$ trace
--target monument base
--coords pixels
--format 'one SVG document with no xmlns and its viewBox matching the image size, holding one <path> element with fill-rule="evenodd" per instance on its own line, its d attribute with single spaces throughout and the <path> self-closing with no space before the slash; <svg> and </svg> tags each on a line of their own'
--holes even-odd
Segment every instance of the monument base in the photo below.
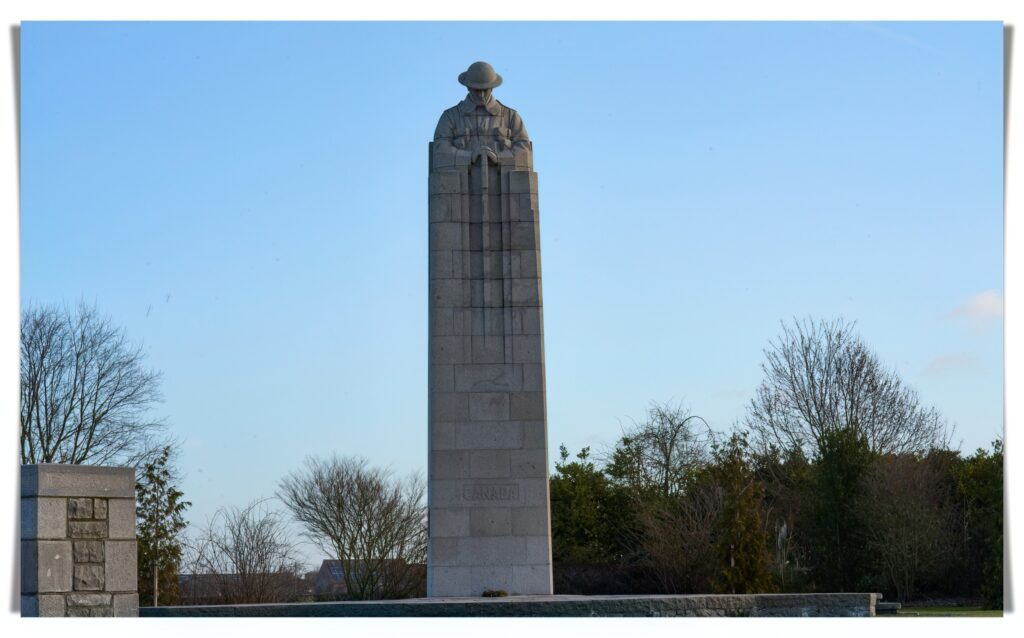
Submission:
<svg viewBox="0 0 1024 638">
<path fill-rule="evenodd" d="M 378 601 L 235 605 L 148 607 L 139 610 L 142 617 L 222 617 L 245 616 L 306 617 L 622 617 L 859 617 L 875 616 L 879 595 L 874 593 L 825 593 L 817 594 L 691 595 L 602 596 L 557 595 L 551 596 L 514 596 L 499 598 L 426 598 Z"/>
</svg>

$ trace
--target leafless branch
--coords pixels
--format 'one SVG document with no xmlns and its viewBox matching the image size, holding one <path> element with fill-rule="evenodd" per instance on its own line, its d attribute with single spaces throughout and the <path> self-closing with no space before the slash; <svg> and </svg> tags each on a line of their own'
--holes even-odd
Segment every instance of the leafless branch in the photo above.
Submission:
<svg viewBox="0 0 1024 638">
<path fill-rule="evenodd" d="M 877 453 L 918 452 L 945 445 L 949 436 L 947 425 L 935 409 L 922 405 L 916 390 L 906 385 L 894 370 L 887 369 L 854 332 L 854 325 L 838 320 L 830 322 L 809 320 L 782 326 L 783 333 L 765 350 L 764 378 L 749 406 L 746 423 L 760 447 L 776 446 L 782 449 L 800 449 L 810 457 L 817 449 L 826 432 L 853 427 L 865 435 L 872 450 Z"/>
<path fill-rule="evenodd" d="M 709 460 L 714 435 L 703 418 L 692 414 L 680 405 L 653 403 L 649 409 L 646 420 L 640 423 L 635 423 L 632 429 L 624 433 L 617 446 L 606 461 L 615 478 L 632 486 L 667 496 L 681 492 L 692 477 L 694 469 L 700 467 Z"/>
<path fill-rule="evenodd" d="M 145 367 L 143 349 L 129 342 L 124 331 L 115 327 L 109 319 L 98 314 L 95 308 L 80 304 L 74 312 L 58 307 L 32 307 L 23 313 L 21 327 L 21 463 L 116 464 L 135 465 L 154 456 L 168 442 L 159 438 L 165 424 L 150 417 L 152 406 L 160 401 L 159 374 Z"/>
<path fill-rule="evenodd" d="M 222 604 L 237 604 L 287 602 L 294 600 L 298 592 L 296 588 L 302 569 L 286 523 L 279 513 L 269 510 L 266 500 L 257 500 L 243 507 L 223 508 L 186 543 L 186 565 L 189 572 L 182 589 L 182 598 Z"/>
<path fill-rule="evenodd" d="M 394 479 L 388 471 L 369 467 L 365 459 L 333 456 L 326 459 L 308 458 L 304 467 L 280 481 L 278 496 L 305 529 L 305 535 L 329 554 L 341 561 L 347 594 L 353 598 L 366 599 L 400 598 L 420 594 L 422 570 L 426 551 L 426 514 L 423 502 L 425 487 L 421 478 L 414 476 L 405 481 Z"/>
</svg>

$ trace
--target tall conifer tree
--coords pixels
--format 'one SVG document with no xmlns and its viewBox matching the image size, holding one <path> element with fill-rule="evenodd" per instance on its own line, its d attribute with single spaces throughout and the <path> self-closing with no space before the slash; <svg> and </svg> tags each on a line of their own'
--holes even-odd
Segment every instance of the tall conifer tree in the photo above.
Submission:
<svg viewBox="0 0 1024 638">
<path fill-rule="evenodd" d="M 166 446 L 158 457 L 139 468 L 141 472 L 136 484 L 137 501 L 138 545 L 138 572 L 140 604 L 156 606 L 176 603 L 179 597 L 178 576 L 182 553 L 182 547 L 179 535 L 187 525 L 183 517 L 184 510 L 192 504 L 182 499 L 183 493 L 173 485 L 174 477 L 170 464 L 171 446 Z"/>
</svg>

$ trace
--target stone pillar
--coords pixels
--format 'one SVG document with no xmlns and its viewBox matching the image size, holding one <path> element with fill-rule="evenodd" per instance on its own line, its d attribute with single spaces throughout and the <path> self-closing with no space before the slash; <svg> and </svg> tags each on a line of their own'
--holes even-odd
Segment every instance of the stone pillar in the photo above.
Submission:
<svg viewBox="0 0 1024 638">
<path fill-rule="evenodd" d="M 21 466 L 21 616 L 138 616 L 136 520 L 135 511 L 135 477 L 133 468 L 51 464 Z"/>
</svg>

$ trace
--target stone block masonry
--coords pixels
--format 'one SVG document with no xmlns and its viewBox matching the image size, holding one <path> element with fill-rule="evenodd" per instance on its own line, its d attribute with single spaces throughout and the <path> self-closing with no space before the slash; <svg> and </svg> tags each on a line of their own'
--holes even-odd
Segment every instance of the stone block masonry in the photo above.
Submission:
<svg viewBox="0 0 1024 638">
<path fill-rule="evenodd" d="M 135 537 L 135 486 L 134 469 L 72 465 L 41 464 L 21 466 L 21 616 L 54 616 L 87 617 L 138 616 L 137 569 L 137 547 Z"/>
<path fill-rule="evenodd" d="M 466 221 L 431 222 L 430 323 L 430 430 L 428 596 L 473 596 L 491 588 L 517 595 L 552 593 L 547 472 L 546 402 L 544 378 L 542 303 L 537 234 L 536 176 L 519 168 L 491 167 L 490 189 L 500 195 L 484 206 L 479 177 L 472 168 L 444 181 L 446 188 L 431 191 L 430 201 L 444 210 L 467 211 Z M 518 217 L 529 222 L 511 223 L 508 218 L 513 196 Z"/>
<path fill-rule="evenodd" d="M 469 617 L 875 617 L 879 593 L 845 593 L 841 594 L 779 594 L 723 595 L 581 596 L 568 595 L 491 598 L 430 598 L 357 602 L 147 607 L 141 613 L 145 617 Z M 679 629 L 681 636 L 687 630 L 681 625 Z"/>
</svg>

